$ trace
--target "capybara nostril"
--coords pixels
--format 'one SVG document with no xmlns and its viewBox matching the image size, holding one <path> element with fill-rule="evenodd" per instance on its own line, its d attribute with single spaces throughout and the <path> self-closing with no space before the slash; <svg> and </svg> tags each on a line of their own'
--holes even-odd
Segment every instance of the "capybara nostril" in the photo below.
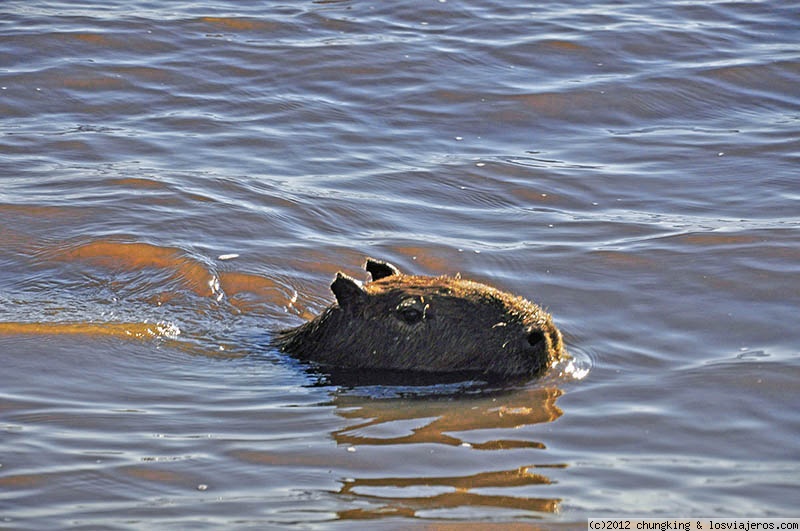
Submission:
<svg viewBox="0 0 800 531">
<path fill-rule="evenodd" d="M 529 345 L 536 347 L 542 344 L 545 340 L 545 335 L 543 331 L 539 330 L 533 330 L 528 333 L 527 338 Z"/>
</svg>

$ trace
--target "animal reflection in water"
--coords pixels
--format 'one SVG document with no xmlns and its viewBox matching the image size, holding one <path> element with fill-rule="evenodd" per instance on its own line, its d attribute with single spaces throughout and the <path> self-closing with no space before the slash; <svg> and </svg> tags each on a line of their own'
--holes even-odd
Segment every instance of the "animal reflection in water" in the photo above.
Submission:
<svg viewBox="0 0 800 531">
<path fill-rule="evenodd" d="M 511 393 L 476 398 L 427 400 L 404 399 L 396 400 L 367 400 L 358 397 L 342 396 L 336 398 L 337 414 L 345 418 L 364 420 L 332 434 L 337 443 L 351 448 L 413 444 L 439 444 L 463 448 L 467 451 L 499 451 L 515 449 L 545 449 L 541 442 L 516 438 L 479 441 L 469 441 L 470 434 L 480 436 L 479 430 L 512 430 L 525 426 L 551 422 L 562 415 L 555 402 L 562 392 L 556 388 L 521 389 Z M 551 483 L 545 473 L 546 468 L 562 468 L 566 465 L 539 465 L 527 464 L 513 469 L 478 473 L 463 476 L 421 477 L 384 477 L 350 478 L 344 480 L 339 493 L 376 503 L 378 507 L 367 509 L 360 508 L 340 513 L 340 518 L 365 518 L 389 513 L 410 516 L 421 510 L 476 506 L 485 506 L 541 512 L 555 512 L 559 500 L 539 497 L 526 497 L 479 493 L 476 489 L 493 488 L 530 487 Z M 408 429 L 415 419 L 418 427 Z"/>
<path fill-rule="evenodd" d="M 533 486 L 549 484 L 550 480 L 545 476 L 535 471 L 535 465 L 515 469 L 482 473 L 468 476 L 452 477 L 402 478 L 365 478 L 348 480 L 338 493 L 344 495 L 353 495 L 358 498 L 380 504 L 377 508 L 359 508 L 341 511 L 337 514 L 340 519 L 362 519 L 395 516 L 413 517 L 421 510 L 430 510 L 477 506 L 551 513 L 556 511 L 560 500 L 545 498 L 481 494 L 472 490 L 482 488 L 503 488 Z M 442 492 L 428 496 L 402 496 L 409 489 L 432 489 L 436 490 L 447 489 L 447 492 Z M 398 494 L 396 498 L 385 494 L 369 494 L 370 489 L 395 490 Z"/>
<path fill-rule="evenodd" d="M 333 493 L 356 506 L 337 512 L 339 519 L 370 519 L 397 516 L 414 517 L 421 511 L 466 509 L 477 507 L 548 513 L 557 511 L 560 499 L 540 496 L 527 496 L 522 493 L 543 493 L 540 487 L 551 483 L 546 471 L 565 468 L 566 464 L 534 464 L 527 458 L 545 448 L 544 444 L 526 437 L 530 426 L 552 422 L 563 414 L 555 403 L 562 392 L 554 387 L 540 387 L 462 397 L 382 399 L 334 393 L 332 404 L 337 415 L 354 423 L 330 434 L 337 445 L 337 451 L 313 455 L 299 449 L 273 451 L 241 450 L 234 452 L 237 458 L 247 462 L 273 466 L 328 467 L 336 476 L 341 487 Z M 493 470 L 486 462 L 508 450 L 524 461 L 508 469 Z M 458 463 L 465 461 L 487 471 L 474 473 L 475 467 L 464 465 L 471 473 L 430 475 L 427 471 L 443 469 L 442 462 Z M 511 437 L 485 440 L 486 433 L 508 432 Z M 407 468 L 401 465 L 405 454 L 410 456 Z M 393 473 L 386 475 L 386 468 L 391 468 Z M 509 454 L 501 461 L 508 462 Z"/>
</svg>

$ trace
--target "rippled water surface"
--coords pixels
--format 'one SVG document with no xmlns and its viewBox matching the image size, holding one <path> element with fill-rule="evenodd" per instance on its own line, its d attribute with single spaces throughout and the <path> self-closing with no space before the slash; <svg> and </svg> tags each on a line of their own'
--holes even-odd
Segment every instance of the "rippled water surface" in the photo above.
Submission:
<svg viewBox="0 0 800 531">
<path fill-rule="evenodd" d="M 800 473 L 800 14 L 793 2 L 514 2 L 434 0 L 415 2 L 320 1 L 270 2 L 56 2 L 4 0 L 0 5 L 0 528 L 64 529 L 440 527 L 460 523 L 582 528 L 588 516 L 796 516 Z M 414 385 L 343 381 L 295 362 L 268 346 L 274 330 L 298 324 L 330 303 L 329 283 L 338 269 L 364 280 L 364 256 L 383 258 L 418 274 L 459 273 L 540 302 L 551 311 L 574 358 L 536 381 L 489 388 L 477 382 Z"/>
</svg>

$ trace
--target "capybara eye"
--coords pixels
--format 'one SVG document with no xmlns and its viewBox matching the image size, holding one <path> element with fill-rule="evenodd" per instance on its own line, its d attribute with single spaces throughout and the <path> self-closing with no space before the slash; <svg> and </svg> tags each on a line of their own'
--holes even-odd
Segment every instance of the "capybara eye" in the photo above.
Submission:
<svg viewBox="0 0 800 531">
<path fill-rule="evenodd" d="M 423 301 L 415 297 L 404 299 L 396 308 L 397 314 L 400 320 L 410 325 L 417 323 L 424 319 L 427 308 Z"/>
<path fill-rule="evenodd" d="M 545 340 L 545 336 L 543 331 L 538 330 L 534 330 L 529 333 L 527 338 L 528 342 L 531 346 L 536 346 Z"/>
<path fill-rule="evenodd" d="M 408 324 L 413 324 L 418 322 L 423 319 L 423 312 L 416 308 L 412 307 L 402 307 L 398 309 L 398 314 L 402 321 Z"/>
</svg>

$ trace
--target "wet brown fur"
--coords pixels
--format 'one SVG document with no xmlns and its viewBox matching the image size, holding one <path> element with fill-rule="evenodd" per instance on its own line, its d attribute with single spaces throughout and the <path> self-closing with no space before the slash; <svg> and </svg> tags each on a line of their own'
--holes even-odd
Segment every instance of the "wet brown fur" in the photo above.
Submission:
<svg viewBox="0 0 800 531">
<path fill-rule="evenodd" d="M 397 370 L 433 372 L 473 372 L 503 376 L 539 374 L 563 353 L 562 339 L 549 314 L 531 302 L 480 283 L 447 276 L 433 277 L 402 274 L 392 265 L 369 258 L 365 267 L 376 280 L 363 285 L 339 272 L 331 287 L 338 300 L 312 320 L 295 328 L 280 332 L 273 342 L 279 349 L 303 360 L 313 361 L 336 368 Z"/>
</svg>

